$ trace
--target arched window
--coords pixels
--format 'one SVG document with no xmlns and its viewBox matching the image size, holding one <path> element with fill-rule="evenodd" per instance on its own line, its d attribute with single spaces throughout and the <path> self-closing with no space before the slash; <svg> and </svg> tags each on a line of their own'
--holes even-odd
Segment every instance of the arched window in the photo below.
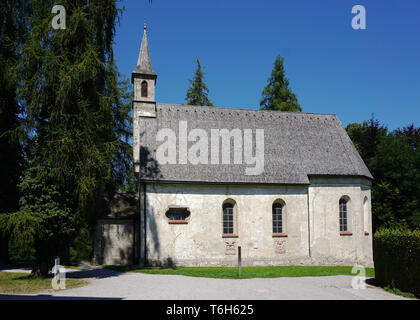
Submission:
<svg viewBox="0 0 420 320">
<path fill-rule="evenodd" d="M 279 202 L 275 202 L 272 206 L 272 216 L 273 230 L 273 234 L 282 234 L 283 232 L 283 205 Z"/>
<path fill-rule="evenodd" d="M 143 81 L 141 85 L 141 96 L 144 97 L 148 97 L 148 85 L 146 81 Z"/>
<path fill-rule="evenodd" d="M 228 202 L 223 204 L 223 234 L 226 235 L 233 235 L 234 233 L 234 204 L 230 202 Z"/>
<path fill-rule="evenodd" d="M 347 209 L 348 200 L 344 198 L 341 198 L 339 201 L 339 216 L 340 232 L 347 232 L 348 230 L 348 207 Z"/>
<path fill-rule="evenodd" d="M 367 197 L 365 197 L 364 200 L 363 207 L 364 225 L 364 233 L 365 235 L 369 235 L 369 202 Z"/>
</svg>

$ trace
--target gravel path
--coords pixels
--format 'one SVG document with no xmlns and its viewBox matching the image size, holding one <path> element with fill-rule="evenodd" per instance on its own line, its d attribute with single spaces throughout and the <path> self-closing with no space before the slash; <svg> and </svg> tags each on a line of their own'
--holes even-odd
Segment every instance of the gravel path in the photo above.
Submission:
<svg viewBox="0 0 420 320">
<path fill-rule="evenodd" d="M 84 287 L 60 291 L 50 291 L 36 295 L 14 296 L 0 295 L 0 299 L 110 299 L 185 300 L 193 300 L 197 299 L 206 300 L 258 300 L 285 299 L 298 300 L 303 299 L 330 300 L 395 300 L 404 299 L 403 297 L 391 294 L 379 288 L 367 285 L 365 289 L 353 289 L 351 285 L 352 276 L 307 277 L 295 278 L 246 279 L 242 280 L 201 278 L 169 275 L 155 275 L 136 273 L 122 273 L 100 268 L 93 268 L 89 270 L 73 270 L 67 273 L 67 278 L 87 278 L 90 284 Z"/>
</svg>

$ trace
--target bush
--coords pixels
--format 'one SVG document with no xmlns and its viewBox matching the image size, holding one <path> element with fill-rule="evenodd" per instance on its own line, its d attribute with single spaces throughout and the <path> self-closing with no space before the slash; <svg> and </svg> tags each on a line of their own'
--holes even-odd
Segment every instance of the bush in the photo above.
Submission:
<svg viewBox="0 0 420 320">
<path fill-rule="evenodd" d="M 374 238 L 374 249 L 373 253 L 375 268 L 375 280 L 379 286 L 389 286 L 406 292 L 410 292 L 414 294 L 418 297 L 420 296 L 420 231 L 413 231 L 401 229 L 382 229 L 375 233 Z"/>
<path fill-rule="evenodd" d="M 82 261 L 90 261 L 93 249 L 92 242 L 89 231 L 85 228 L 81 228 L 78 234 L 75 238 L 72 245 L 70 247 L 70 263 L 78 263 Z"/>
</svg>

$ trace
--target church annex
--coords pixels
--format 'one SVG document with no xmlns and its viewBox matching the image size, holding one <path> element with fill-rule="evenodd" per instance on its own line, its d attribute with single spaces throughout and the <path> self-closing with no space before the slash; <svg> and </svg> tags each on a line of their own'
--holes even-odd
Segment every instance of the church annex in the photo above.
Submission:
<svg viewBox="0 0 420 320">
<path fill-rule="evenodd" d="M 155 92 L 157 75 L 152 69 L 145 26 L 137 66 L 132 75 L 134 90 L 134 132 L 133 143 L 135 168 L 139 183 L 139 230 L 135 256 L 139 265 L 213 266 L 236 265 L 238 245 L 242 248 L 243 265 L 331 264 L 372 266 L 371 197 L 371 185 L 372 177 L 336 115 L 264 111 L 165 104 L 155 103 Z"/>
</svg>

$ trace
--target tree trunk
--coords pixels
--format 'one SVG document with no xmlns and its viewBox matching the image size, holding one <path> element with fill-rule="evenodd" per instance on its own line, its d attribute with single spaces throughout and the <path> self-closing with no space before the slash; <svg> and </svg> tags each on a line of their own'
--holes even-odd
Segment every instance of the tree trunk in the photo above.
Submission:
<svg viewBox="0 0 420 320">
<path fill-rule="evenodd" d="M 36 277 L 41 277 L 45 278 L 49 276 L 49 272 L 52 268 L 54 262 L 51 244 L 51 242 L 38 239 L 36 238 L 34 248 L 35 246 L 35 262 L 32 268 L 32 275 Z"/>
<path fill-rule="evenodd" d="M 38 277 L 46 278 L 49 276 L 49 272 L 51 268 L 49 268 L 48 263 L 43 261 L 39 261 L 41 262 L 36 262 L 33 267 L 31 272 L 33 276 Z"/>
</svg>

